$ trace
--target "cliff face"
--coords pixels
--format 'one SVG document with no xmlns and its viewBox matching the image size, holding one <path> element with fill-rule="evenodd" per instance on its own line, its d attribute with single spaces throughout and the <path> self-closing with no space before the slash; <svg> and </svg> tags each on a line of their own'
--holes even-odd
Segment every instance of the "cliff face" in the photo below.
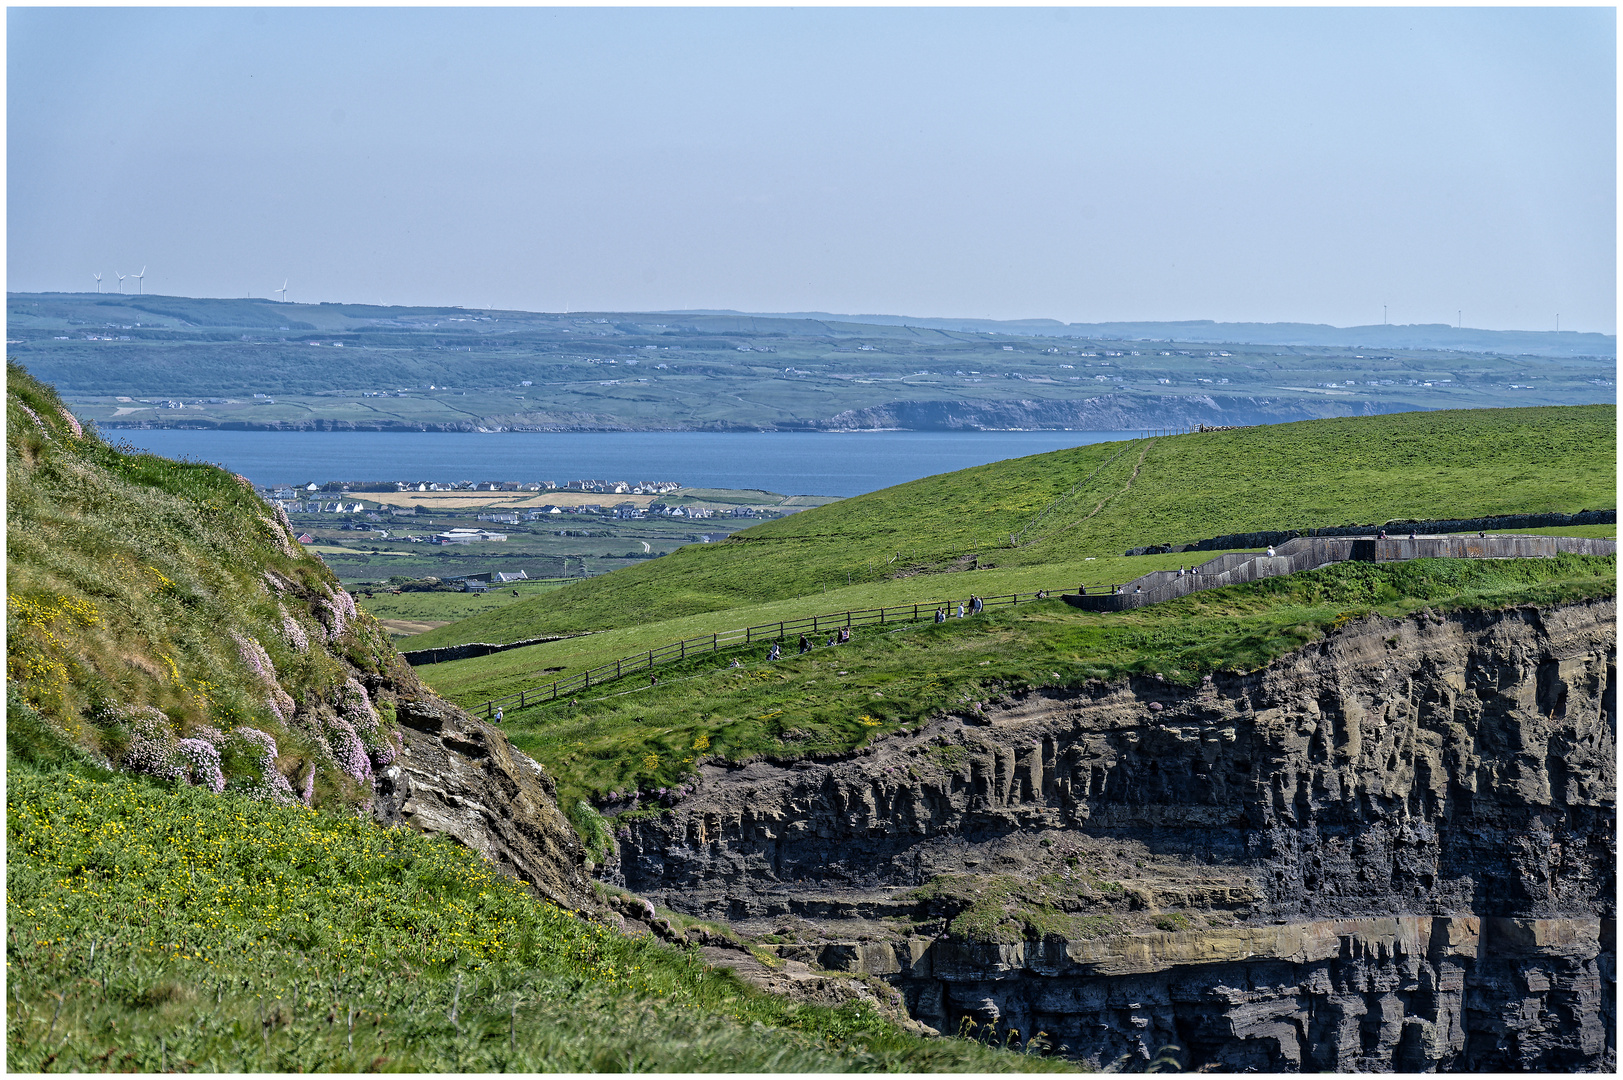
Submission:
<svg viewBox="0 0 1623 1080">
<path fill-rule="evenodd" d="M 1179 1045 L 1187 1064 L 1266 1069 L 1599 1068 L 1615 1056 L 1615 602 L 1360 621 L 1262 671 L 1179 688 L 1153 678 L 993 702 L 842 761 L 707 769 L 699 790 L 664 819 L 627 824 L 615 876 L 674 908 L 779 931 L 786 956 L 891 978 L 921 1021 L 955 1031 L 964 1021 L 1045 1033 L 1099 1063 Z"/>
</svg>

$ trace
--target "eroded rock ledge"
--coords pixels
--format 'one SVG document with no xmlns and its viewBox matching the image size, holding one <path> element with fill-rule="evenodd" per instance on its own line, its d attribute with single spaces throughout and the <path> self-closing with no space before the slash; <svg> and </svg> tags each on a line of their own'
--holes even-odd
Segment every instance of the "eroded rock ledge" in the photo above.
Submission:
<svg viewBox="0 0 1623 1080">
<path fill-rule="evenodd" d="M 532 885 L 541 895 L 570 910 L 591 910 L 598 907 L 588 876 L 585 849 L 558 807 L 553 781 L 537 763 L 512 748 L 501 731 L 428 693 L 419 698 L 400 701 L 397 712 L 406 751 L 374 780 L 374 815 L 385 824 L 404 824 L 424 832 L 446 834 L 490 859 L 498 868 Z"/>
<path fill-rule="evenodd" d="M 778 936 L 784 958 L 884 976 L 903 991 L 914 1017 L 943 1030 L 971 1021 L 1053 1034 L 1077 1055 L 1102 1063 L 1180 1045 L 1187 1064 L 1239 1069 L 1571 1069 L 1608 1067 L 1615 1058 L 1615 601 L 1360 621 L 1258 672 L 1180 689 L 1155 677 L 1005 698 L 983 713 L 946 717 L 843 761 L 705 769 L 699 789 L 664 819 L 630 824 L 612 878 L 673 908 Z"/>
</svg>

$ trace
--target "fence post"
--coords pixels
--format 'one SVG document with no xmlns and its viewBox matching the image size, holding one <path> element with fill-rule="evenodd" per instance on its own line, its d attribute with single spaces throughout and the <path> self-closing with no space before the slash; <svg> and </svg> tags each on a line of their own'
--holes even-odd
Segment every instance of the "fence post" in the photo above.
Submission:
<svg viewBox="0 0 1623 1080">
<path fill-rule="evenodd" d="M 918 616 L 918 605 L 915 603 L 913 606 L 913 620 L 917 622 Z"/>
<path fill-rule="evenodd" d="M 883 606 L 879 610 L 879 620 L 882 626 L 885 622 L 885 610 Z"/>
<path fill-rule="evenodd" d="M 712 638 L 713 638 L 712 645 L 713 645 L 712 652 L 717 651 L 719 647 L 718 643 L 719 639 L 719 633 L 713 633 Z"/>
<path fill-rule="evenodd" d="M 746 646 L 750 643 L 752 628 L 746 626 Z"/>
<path fill-rule="evenodd" d="M 617 659 L 616 664 L 616 678 L 620 677 L 621 673 L 621 661 Z"/>
<path fill-rule="evenodd" d="M 653 663 L 653 654 L 651 648 L 648 653 L 648 665 L 651 670 Z"/>
<path fill-rule="evenodd" d="M 679 643 L 680 649 L 680 659 L 685 659 L 685 643 L 686 645 L 685 639 Z"/>
</svg>

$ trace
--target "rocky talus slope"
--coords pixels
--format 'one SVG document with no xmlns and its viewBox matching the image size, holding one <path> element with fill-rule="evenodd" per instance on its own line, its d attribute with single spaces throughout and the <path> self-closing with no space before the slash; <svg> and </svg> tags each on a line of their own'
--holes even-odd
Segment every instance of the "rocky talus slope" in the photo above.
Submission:
<svg viewBox="0 0 1623 1080">
<path fill-rule="evenodd" d="M 1615 1061 L 1615 601 L 1360 620 L 1261 671 L 1181 688 L 1153 677 L 986 702 L 842 760 L 706 768 L 699 789 L 665 817 L 625 823 L 610 879 L 679 911 L 726 920 L 768 939 L 784 959 L 882 976 L 903 993 L 912 1016 L 939 1030 L 1045 1031 L 1073 1054 L 1101 1064 L 1177 1045 L 1185 1065 L 1240 1070 L 1604 1069 Z"/>
</svg>

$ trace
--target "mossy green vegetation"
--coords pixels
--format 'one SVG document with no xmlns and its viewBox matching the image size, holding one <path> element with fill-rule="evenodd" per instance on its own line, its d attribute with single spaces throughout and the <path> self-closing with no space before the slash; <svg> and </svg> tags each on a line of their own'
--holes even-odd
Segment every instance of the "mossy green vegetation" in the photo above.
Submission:
<svg viewBox="0 0 1623 1080">
<path fill-rule="evenodd" d="M 1090 907 L 1099 902 L 1113 909 L 1123 886 L 1083 873 L 1074 874 L 1055 872 L 1031 878 L 1003 875 L 965 874 L 941 875 L 909 895 L 947 917 L 945 930 L 954 937 L 969 941 L 1008 944 L 1051 937 L 1066 941 L 1081 941 L 1126 931 L 1127 923 L 1111 910 L 1089 912 Z"/>
<path fill-rule="evenodd" d="M 1341 563 L 1309 572 L 1193 594 L 1178 600 L 1120 613 L 1086 613 L 1055 599 L 991 611 L 977 617 L 858 630 L 850 643 L 796 655 L 791 641 L 780 661 L 765 660 L 766 643 L 712 653 L 658 669 L 658 685 L 634 675 L 562 701 L 507 712 L 503 727 L 514 744 L 543 763 L 558 783 L 561 800 L 642 797 L 635 814 L 657 813 L 706 758 L 787 760 L 847 752 L 946 710 L 963 710 L 998 695 L 1038 687 L 1069 687 L 1136 674 L 1162 674 L 1173 683 L 1190 685 L 1214 671 L 1253 670 L 1366 614 L 1399 616 L 1425 605 L 1439 609 L 1555 603 L 1616 594 L 1616 558 L 1563 555 L 1550 560 L 1425 560 L 1385 564 Z"/>
<path fill-rule="evenodd" d="M 7 782 L 7 1065 L 13 1071 L 760 1071 L 1058 1069 L 1065 1063 L 991 1050 L 965 1039 L 926 1040 L 903 1032 L 868 1005 L 820 1008 L 765 994 L 703 964 L 695 954 L 581 920 L 547 903 L 453 842 L 340 815 L 80 768 L 45 766 L 11 756 Z"/>
<path fill-rule="evenodd" d="M 414 680 L 376 622 L 360 613 L 319 560 L 303 551 L 247 482 L 215 466 L 122 452 L 78 425 L 51 390 L 10 364 L 7 371 L 7 691 L 36 710 L 39 719 L 94 758 L 127 768 L 287 800 L 307 788 L 310 801 L 363 802 L 371 767 L 392 756 L 387 700 L 373 701 L 356 676 Z"/>
<path fill-rule="evenodd" d="M 1324 420 L 1084 446 L 930 477 L 746 529 L 721 543 L 683 547 L 663 559 L 625 569 L 423 635 L 412 643 L 423 647 L 475 640 L 491 642 L 634 625 L 823 592 L 858 582 L 883 581 L 977 565 L 1032 566 L 1119 555 L 1129 548 L 1251 531 L 1301 529 L 1395 520 L 1610 508 L 1616 505 L 1616 406 L 1590 406 L 1436 411 Z"/>
</svg>

